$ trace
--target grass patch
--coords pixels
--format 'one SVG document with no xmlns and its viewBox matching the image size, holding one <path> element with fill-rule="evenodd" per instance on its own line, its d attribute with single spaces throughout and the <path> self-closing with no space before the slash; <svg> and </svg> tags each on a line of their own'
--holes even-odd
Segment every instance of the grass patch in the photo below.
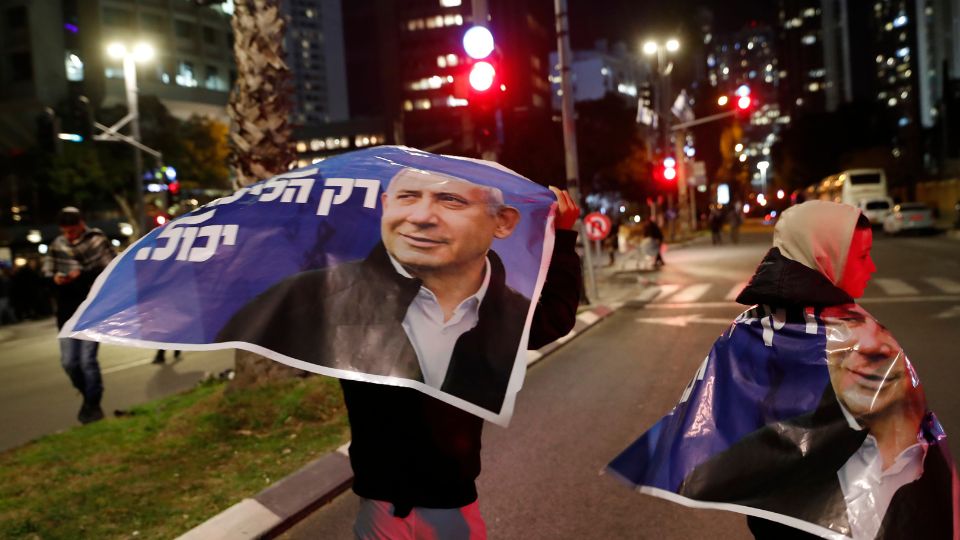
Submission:
<svg viewBox="0 0 960 540">
<path fill-rule="evenodd" d="M 110 419 L 49 436 L 0 454 L 0 538 L 72 539 L 91 538 L 173 538 L 344 443 L 349 437 L 349 428 L 338 382 L 326 376 L 281 381 L 256 388 L 227 392 L 224 383 L 206 383 L 190 391 L 133 408 L 133 416 Z"/>
</svg>

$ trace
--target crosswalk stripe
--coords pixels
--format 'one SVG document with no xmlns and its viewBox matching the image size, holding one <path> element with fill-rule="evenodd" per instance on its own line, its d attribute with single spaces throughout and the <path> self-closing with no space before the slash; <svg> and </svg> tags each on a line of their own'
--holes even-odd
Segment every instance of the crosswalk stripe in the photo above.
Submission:
<svg viewBox="0 0 960 540">
<path fill-rule="evenodd" d="M 680 289 L 680 285 L 674 284 L 667 284 L 658 286 L 658 294 L 650 301 L 654 302 L 658 301 Z"/>
<path fill-rule="evenodd" d="M 877 278 L 872 281 L 882 289 L 886 294 L 894 296 L 897 295 L 915 295 L 920 292 L 916 289 L 902 280 L 898 279 L 882 278 Z"/>
<path fill-rule="evenodd" d="M 679 303 L 694 302 L 701 298 L 713 285 L 709 283 L 702 283 L 688 286 L 681 291 L 672 296 L 668 301 Z"/>
<path fill-rule="evenodd" d="M 642 290 L 642 292 L 637 296 L 635 300 L 641 302 L 647 302 L 652 300 L 656 296 L 660 293 L 660 288 L 655 286 L 651 287 L 648 287 Z"/>
<path fill-rule="evenodd" d="M 960 293 L 960 283 L 946 278 L 934 277 L 926 278 L 926 281 L 944 292 L 952 294 Z"/>
<path fill-rule="evenodd" d="M 740 282 L 733 286 L 725 297 L 725 300 L 735 300 L 739 294 L 746 286 L 748 282 Z"/>
<path fill-rule="evenodd" d="M 676 294 L 670 297 L 668 301 L 680 303 L 683 302 L 695 302 L 700 299 L 700 297 L 707 293 L 713 285 L 712 283 L 696 283 L 698 284 L 688 286 Z"/>
</svg>

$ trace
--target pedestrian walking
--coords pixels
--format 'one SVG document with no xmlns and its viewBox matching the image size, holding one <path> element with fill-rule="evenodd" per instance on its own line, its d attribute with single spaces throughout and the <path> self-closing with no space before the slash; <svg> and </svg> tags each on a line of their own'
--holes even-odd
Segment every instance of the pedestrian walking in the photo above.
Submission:
<svg viewBox="0 0 960 540">
<path fill-rule="evenodd" d="M 110 241 L 103 232 L 95 228 L 88 228 L 80 211 L 74 207 L 66 207 L 59 213 L 58 224 L 62 234 L 54 239 L 44 261 L 43 274 L 53 280 L 55 292 L 57 327 L 61 328 L 85 299 L 98 275 L 102 272 L 116 254 Z M 60 337 L 61 364 L 74 386 L 83 395 L 83 403 L 78 414 L 78 420 L 84 424 L 102 419 L 104 415 L 101 406 L 103 387 L 97 356 L 99 342 Z"/>
<path fill-rule="evenodd" d="M 10 265 L 5 261 L 0 261 L 0 325 L 5 324 L 13 324 L 18 322 L 18 318 L 13 307 L 11 299 L 12 289 L 12 283 Z"/>
<path fill-rule="evenodd" d="M 650 238 L 655 249 L 655 254 L 653 264 L 656 268 L 665 265 L 662 255 L 664 237 L 663 232 L 653 219 L 648 219 L 645 223 L 643 233 L 644 238 Z"/>
<path fill-rule="evenodd" d="M 740 227 L 743 221 L 742 212 L 743 207 L 741 201 L 736 201 L 728 213 L 727 220 L 730 230 L 730 237 L 733 244 L 739 244 L 739 233 Z"/>
<path fill-rule="evenodd" d="M 718 204 L 711 208 L 708 220 L 712 238 L 713 245 L 718 245 L 722 244 L 722 238 L 721 233 L 723 225 L 724 219 L 723 213 L 721 208 Z"/>
</svg>

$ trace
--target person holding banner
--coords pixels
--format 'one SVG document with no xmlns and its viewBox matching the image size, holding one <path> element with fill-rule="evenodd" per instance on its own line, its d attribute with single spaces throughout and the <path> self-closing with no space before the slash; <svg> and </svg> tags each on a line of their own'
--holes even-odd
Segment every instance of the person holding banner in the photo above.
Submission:
<svg viewBox="0 0 960 540">
<path fill-rule="evenodd" d="M 856 539 L 958 538 L 957 479 L 941 425 L 928 409 L 917 373 L 892 334 L 853 300 L 861 297 L 875 267 L 870 256 L 872 233 L 869 223 L 855 207 L 824 201 L 812 201 L 786 209 L 775 229 L 774 245 L 736 301 L 752 306 L 717 341 L 675 409 L 609 465 L 608 470 L 647 493 L 692 506 L 732 510 L 746 514 L 749 527 L 757 539 L 843 537 Z"/>
</svg>

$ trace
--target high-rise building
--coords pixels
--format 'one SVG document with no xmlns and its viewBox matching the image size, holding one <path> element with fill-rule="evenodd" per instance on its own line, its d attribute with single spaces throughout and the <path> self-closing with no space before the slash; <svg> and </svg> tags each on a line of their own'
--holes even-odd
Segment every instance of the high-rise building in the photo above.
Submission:
<svg viewBox="0 0 960 540">
<path fill-rule="evenodd" d="M 509 139 L 513 126 L 527 121 L 531 115 L 549 115 L 548 53 L 553 48 L 551 4 L 544 0 L 488 0 L 486 25 L 492 32 L 496 45 L 494 65 L 497 71 L 497 84 L 482 98 L 471 92 L 467 81 L 471 62 L 465 53 L 462 41 L 465 31 L 474 24 L 474 7 L 469 0 L 377 0 L 369 2 L 352 2 L 343 4 L 347 55 L 347 77 L 353 117 L 378 117 L 388 140 L 416 147 L 457 154 L 479 154 L 477 127 L 484 117 L 496 119 L 496 140 Z"/>
<path fill-rule="evenodd" d="M 630 52 L 625 44 L 621 42 L 610 47 L 604 39 L 596 43 L 593 50 L 574 50 L 571 65 L 571 72 L 575 102 L 601 99 L 608 94 L 619 96 L 632 107 L 637 104 L 639 90 L 649 76 L 646 64 L 638 55 Z M 559 57 L 555 51 L 550 53 L 552 97 L 552 109 L 560 110 L 561 97 L 559 69 Z"/>
<path fill-rule="evenodd" d="M 294 110 L 290 121 L 296 126 L 307 126 L 325 123 L 346 121 L 349 116 L 345 62 L 342 15 L 339 0 L 282 0 L 281 7 L 287 23 L 285 45 L 287 62 L 292 71 Z"/>
<path fill-rule="evenodd" d="M 185 118 L 193 114 L 210 115 L 226 120 L 225 107 L 234 73 L 229 5 L 200 6 L 188 0 L 0 0 L 0 107 L 0 148 L 22 148 L 32 145 L 35 137 L 35 116 L 46 107 L 54 107 L 71 96 L 86 95 L 97 108 L 126 104 L 122 64 L 106 55 L 107 44 L 118 39 L 130 44 L 141 41 L 149 42 L 156 51 L 155 58 L 137 67 L 139 94 L 156 96 L 176 116 Z"/>
<path fill-rule="evenodd" d="M 780 103 L 784 114 L 794 117 L 810 112 L 833 112 L 842 104 L 851 100 L 853 95 L 850 48 L 853 42 L 850 35 L 846 0 L 780 0 L 779 20 L 780 34 L 778 43 Z"/>
<path fill-rule="evenodd" d="M 745 112 L 747 118 L 741 122 L 743 137 L 738 141 L 733 141 L 736 158 L 749 173 L 752 184 L 761 189 L 771 185 L 766 171 L 770 168 L 771 147 L 776 141 L 779 127 L 790 121 L 789 115 L 782 114 L 779 99 L 782 70 L 777 55 L 775 31 L 768 26 L 751 23 L 739 31 L 729 34 L 710 34 L 709 42 L 705 44 L 707 78 L 714 92 L 707 98 L 713 100 L 723 99 L 723 107 L 730 111 L 736 108 L 738 99 L 745 96 L 750 98 L 751 104 Z"/>
</svg>

